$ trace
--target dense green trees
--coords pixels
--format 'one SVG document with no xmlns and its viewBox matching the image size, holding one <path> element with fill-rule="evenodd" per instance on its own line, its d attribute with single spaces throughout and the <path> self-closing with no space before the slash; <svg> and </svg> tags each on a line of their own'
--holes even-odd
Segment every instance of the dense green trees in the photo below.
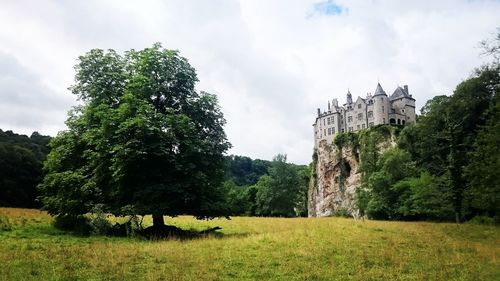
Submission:
<svg viewBox="0 0 500 281">
<path fill-rule="evenodd" d="M 228 196 L 228 206 L 232 215 L 267 216 L 280 216 L 284 217 L 301 216 L 307 216 L 307 189 L 309 182 L 310 169 L 306 166 L 295 165 L 286 162 L 286 155 L 278 154 L 271 162 L 260 160 L 252 160 L 248 157 L 234 156 L 229 157 L 228 179 L 225 183 Z M 235 184 L 244 182 L 249 179 L 254 179 L 255 173 L 262 173 L 256 182 L 246 181 L 250 184 L 242 185 Z M 260 167 L 267 166 L 265 170 Z"/>
<path fill-rule="evenodd" d="M 45 159 L 49 149 L 48 144 L 50 137 L 41 135 L 37 132 L 32 133 L 30 137 L 16 134 L 11 131 L 5 131 L 0 130 L 0 206 L 19 207 L 25 207 L 32 208 L 41 206 L 36 200 L 38 194 L 36 188 L 42 176 L 42 163 Z"/>
<path fill-rule="evenodd" d="M 46 176 L 40 186 L 44 206 L 52 215 L 82 215 L 99 203 L 106 211 L 116 215 L 153 214 L 154 225 L 163 225 L 163 215 L 191 214 L 199 218 L 225 215 L 223 181 L 225 174 L 223 153 L 230 147 L 223 130 L 225 121 L 218 105 L 216 97 L 205 92 L 197 93 L 194 88 L 197 79 L 195 71 L 177 51 L 163 49 L 158 43 L 152 47 L 140 51 L 130 50 L 122 56 L 113 51 L 93 50 L 79 58 L 79 63 L 76 67 L 75 85 L 71 87 L 73 93 L 85 103 L 81 106 L 74 108 L 67 121 L 68 130 L 60 133 L 51 143 L 52 150 L 45 164 Z"/>
<path fill-rule="evenodd" d="M 427 102 L 421 111 L 417 124 L 403 128 L 397 138 L 398 148 L 386 150 L 383 154 L 379 152 L 376 145 L 383 134 L 382 127 L 375 128 L 360 135 L 362 145 L 361 158 L 362 185 L 358 189 L 358 206 L 372 218 L 385 219 L 413 219 L 454 220 L 458 222 L 480 215 L 495 217 L 500 222 L 500 182 L 496 173 L 500 168 L 500 154 L 498 148 L 500 144 L 500 99 L 498 95 L 500 88 L 500 64 L 497 56 L 495 61 L 476 70 L 470 78 L 460 83 L 451 96 L 437 96 Z M 498 48 L 489 48 L 490 52 L 498 52 Z"/>
</svg>

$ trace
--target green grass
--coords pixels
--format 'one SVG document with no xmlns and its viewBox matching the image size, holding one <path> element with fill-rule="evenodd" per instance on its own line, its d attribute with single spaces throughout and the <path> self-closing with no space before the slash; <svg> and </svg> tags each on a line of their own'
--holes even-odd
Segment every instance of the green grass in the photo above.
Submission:
<svg viewBox="0 0 500 281">
<path fill-rule="evenodd" d="M 361 221 L 355 222 L 351 219 L 337 218 L 296 219 L 235 217 L 231 220 L 196 221 L 190 217 L 168 218 L 167 223 L 189 229 L 203 229 L 214 226 L 222 227 L 223 238 L 211 237 L 185 241 L 149 241 L 133 238 L 81 237 L 58 231 L 51 226 L 51 218 L 43 212 L 33 210 L 0 208 L 0 224 L 10 224 L 10 230 L 0 227 L 0 280 L 500 280 L 500 227 L 491 226 L 403 222 Z"/>
</svg>

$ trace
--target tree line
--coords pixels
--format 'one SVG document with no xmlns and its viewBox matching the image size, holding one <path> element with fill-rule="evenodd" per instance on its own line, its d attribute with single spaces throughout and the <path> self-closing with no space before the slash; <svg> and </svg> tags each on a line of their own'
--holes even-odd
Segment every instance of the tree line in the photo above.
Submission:
<svg viewBox="0 0 500 281">
<path fill-rule="evenodd" d="M 41 135 L 37 132 L 33 132 L 29 137 L 25 135 L 20 135 L 8 130 L 4 131 L 0 129 L 0 206 L 32 208 L 36 208 L 41 206 L 40 202 L 36 201 L 38 194 L 36 187 L 43 177 L 42 167 L 47 155 L 50 150 L 49 145 L 50 137 Z"/>
</svg>

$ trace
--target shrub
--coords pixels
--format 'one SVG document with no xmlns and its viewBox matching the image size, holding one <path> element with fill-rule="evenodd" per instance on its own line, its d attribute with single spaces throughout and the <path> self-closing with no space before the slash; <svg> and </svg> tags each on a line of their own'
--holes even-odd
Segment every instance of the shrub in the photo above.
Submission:
<svg viewBox="0 0 500 281">
<path fill-rule="evenodd" d="M 351 217 L 351 213 L 345 208 L 341 208 L 334 210 L 331 215 L 331 216 L 338 217 L 343 217 L 347 218 Z"/>
<path fill-rule="evenodd" d="M 88 223 L 91 229 L 91 233 L 93 234 L 100 235 L 108 235 L 110 232 L 112 227 L 111 223 L 107 220 L 108 215 L 103 211 L 103 207 L 101 204 L 97 204 L 97 205 L 93 207 L 91 211 L 93 215 L 92 215 L 88 221 Z"/>
<path fill-rule="evenodd" d="M 468 223 L 472 224 L 485 225 L 493 225 L 497 223 L 494 218 L 486 216 L 475 216 L 475 217 L 468 221 Z"/>
<path fill-rule="evenodd" d="M 0 216 L 0 231 L 11 231 L 13 229 L 12 225 L 7 217 Z"/>
</svg>

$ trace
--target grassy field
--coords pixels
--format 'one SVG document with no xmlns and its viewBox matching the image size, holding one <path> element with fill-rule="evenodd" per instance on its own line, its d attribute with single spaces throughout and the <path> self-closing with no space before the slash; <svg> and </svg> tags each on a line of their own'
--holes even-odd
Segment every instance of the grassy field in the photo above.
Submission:
<svg viewBox="0 0 500 281">
<path fill-rule="evenodd" d="M 7 220 L 12 226 L 11 230 L 0 229 L 0 280 L 500 280 L 500 228 L 492 226 L 397 222 L 367 221 L 363 222 L 340 218 L 296 219 L 235 217 L 231 220 L 196 221 L 190 217 L 168 218 L 167 223 L 189 229 L 203 229 L 214 226 L 222 226 L 223 237 L 210 237 L 186 241 L 148 241 L 135 238 L 81 237 L 58 231 L 51 226 L 51 218 L 45 213 L 35 210 L 0 208 L 0 219 Z"/>
</svg>

